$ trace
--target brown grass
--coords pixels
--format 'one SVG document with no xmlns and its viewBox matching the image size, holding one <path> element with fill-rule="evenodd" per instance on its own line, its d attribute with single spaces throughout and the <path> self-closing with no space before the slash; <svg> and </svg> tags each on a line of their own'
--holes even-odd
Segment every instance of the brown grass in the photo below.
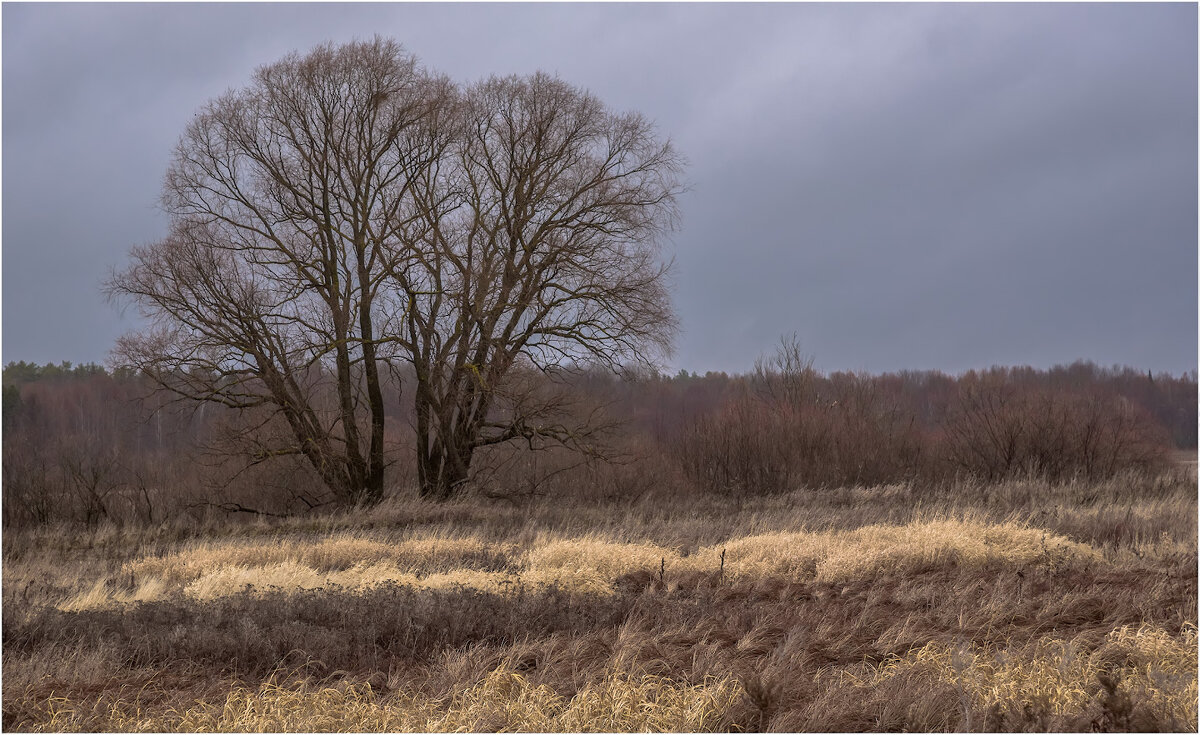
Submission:
<svg viewBox="0 0 1200 735">
<path fill-rule="evenodd" d="M 865 676 L 846 672 L 842 675 L 857 688 L 876 690 L 894 679 L 925 678 L 930 689 L 949 684 L 960 693 L 964 730 L 983 725 L 993 729 L 1007 720 L 1034 719 L 1045 724 L 1089 721 L 1090 729 L 1183 730 L 1194 729 L 1197 718 L 1197 639 L 1195 626 L 1186 625 L 1176 635 L 1155 626 L 1124 626 L 1109 633 L 1098 647 L 1053 637 L 1042 638 L 1016 650 L 932 642 L 869 669 Z M 971 720 L 984 712 L 986 723 Z"/>
<path fill-rule="evenodd" d="M 47 698 L 37 730 L 54 731 L 88 729 L 103 731 L 155 732 L 165 730 L 185 732 L 282 732 L 295 731 L 338 732 L 368 731 L 391 732 L 471 731 L 476 732 L 518 731 L 551 732 L 611 731 L 650 732 L 688 731 L 692 732 L 725 731 L 730 725 L 726 715 L 743 694 L 738 682 L 726 678 L 694 686 L 682 685 L 662 677 L 615 674 L 566 698 L 512 670 L 496 669 L 477 684 L 442 701 L 400 692 L 381 697 L 367 683 L 357 684 L 344 681 L 324 686 L 309 683 L 281 684 L 271 680 L 251 689 L 236 683 L 222 699 L 215 702 L 200 701 L 181 709 L 156 710 L 141 707 L 137 701 L 115 700 L 98 707 L 64 698 Z"/>
<path fill-rule="evenodd" d="M 668 567 L 673 579 L 679 574 L 723 571 L 731 579 L 784 579 L 833 582 L 947 566 L 1061 564 L 1070 559 L 1102 560 L 1102 554 L 1092 547 L 1015 523 L 991 524 L 968 518 L 915 522 L 901 526 L 875 525 L 848 531 L 771 533 L 736 538 L 686 554 L 678 550 L 648 543 L 626 543 L 594 537 L 565 538 L 543 535 L 533 540 L 509 572 L 490 572 L 453 564 L 502 558 L 513 553 L 512 544 L 489 544 L 477 538 L 413 539 L 393 545 L 358 538 L 326 537 L 306 546 L 293 541 L 257 545 L 244 543 L 200 546 L 164 557 L 149 557 L 126 562 L 118 576 L 102 578 L 56 605 L 66 611 L 157 600 L 176 592 L 201 601 L 246 590 L 338 588 L 354 592 L 389 583 L 432 590 L 460 586 L 493 593 L 521 587 L 559 587 L 581 594 L 613 594 L 617 580 L 638 572 L 656 573 L 665 581 Z M 398 567 L 396 561 L 420 556 L 421 547 L 428 548 L 428 560 Z M 422 575 L 420 570 L 436 569 L 445 571 Z M 721 553 L 726 553 L 727 563 L 721 567 Z"/>
<path fill-rule="evenodd" d="M 718 499 L 621 507 L 581 503 L 520 510 L 468 500 L 437 507 L 414 500 L 382 507 L 357 520 L 338 516 L 200 527 L 177 534 L 160 529 L 102 528 L 83 538 L 5 534 L 3 725 L 20 730 L 431 730 L 1067 730 L 1196 729 L 1196 500 L 1194 479 L 1131 477 L 1122 482 L 1055 486 L 1029 482 L 959 486 L 953 496 L 918 487 L 845 488 L 820 494 L 797 493 L 734 504 Z"/>
</svg>

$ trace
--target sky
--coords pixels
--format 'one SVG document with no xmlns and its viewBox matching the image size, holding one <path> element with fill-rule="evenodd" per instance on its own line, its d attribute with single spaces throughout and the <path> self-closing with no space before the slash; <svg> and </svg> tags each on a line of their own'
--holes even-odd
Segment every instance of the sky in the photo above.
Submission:
<svg viewBox="0 0 1200 735">
<path fill-rule="evenodd" d="M 429 68 L 463 81 L 544 70 L 595 94 L 612 109 L 642 112 L 688 159 L 680 225 L 667 244 L 681 332 L 669 370 L 744 372 L 792 333 L 821 371 L 963 370 L 999 365 L 1051 366 L 1083 359 L 1177 374 L 1197 368 L 1197 8 L 1195 4 L 339 4 L 4 4 L 2 10 L 2 360 L 104 362 L 117 336 L 140 325 L 135 311 L 107 302 L 101 286 L 133 246 L 160 240 L 168 223 L 157 203 L 173 147 L 196 110 L 213 97 L 248 83 L 255 68 L 326 42 L 393 36 Z"/>
</svg>

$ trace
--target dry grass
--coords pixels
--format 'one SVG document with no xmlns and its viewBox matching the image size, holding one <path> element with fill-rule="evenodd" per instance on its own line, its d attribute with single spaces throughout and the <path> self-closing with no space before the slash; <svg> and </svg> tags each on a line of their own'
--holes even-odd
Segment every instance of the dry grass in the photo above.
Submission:
<svg viewBox="0 0 1200 735">
<path fill-rule="evenodd" d="M 4 725 L 7 729 L 540 730 L 1194 730 L 1196 726 L 1196 488 L 1193 478 L 1131 479 L 1051 488 L 1036 482 L 960 486 L 952 495 L 904 485 L 789 494 L 736 505 L 712 497 L 626 506 L 575 503 L 518 509 L 466 500 L 438 507 L 415 500 L 384 506 L 361 517 L 335 516 L 174 529 L 107 528 L 72 537 L 33 532 L 4 536 Z"/>
<path fill-rule="evenodd" d="M 315 539 L 282 539 L 260 538 L 194 543 L 177 552 L 136 558 L 125 562 L 117 573 L 103 576 L 56 603 L 59 608 L 67 611 L 164 599 L 176 591 L 200 601 L 239 592 L 249 587 L 257 589 L 314 589 L 336 586 L 353 592 L 384 584 L 399 584 L 427 588 L 443 588 L 459 584 L 491 591 L 504 589 L 511 575 L 487 570 L 507 567 L 511 544 L 486 543 L 478 538 L 423 534 L 397 541 L 384 541 L 341 532 L 328 537 Z"/>
<path fill-rule="evenodd" d="M 200 601 L 247 590 L 340 588 L 353 592 L 388 583 L 433 589 L 460 586 L 496 593 L 524 586 L 535 589 L 553 586 L 581 594 L 614 594 L 616 581 L 638 572 L 660 576 L 721 571 L 721 551 L 726 553 L 725 573 L 732 579 L 784 578 L 789 580 L 834 582 L 948 566 L 1062 564 L 1071 559 L 1102 560 L 1099 551 L 1048 532 L 1013 523 L 991 524 L 975 519 L 943 519 L 896 526 L 869 526 L 849 531 L 776 533 L 737 538 L 685 555 L 678 549 L 647 543 L 624 543 L 595 537 L 559 538 L 547 534 L 536 538 L 510 574 L 452 566 L 457 562 L 501 558 L 513 552 L 512 544 L 489 544 L 477 538 L 416 538 L 394 545 L 358 538 L 326 538 L 306 547 L 294 541 L 202 546 L 168 556 L 132 560 L 121 569 L 128 579 L 122 587 L 117 579 L 103 578 L 57 605 L 67 611 L 162 599 L 176 591 Z M 425 558 L 402 569 L 395 560 Z M 421 577 L 413 568 L 445 570 Z"/>
<path fill-rule="evenodd" d="M 483 562 L 493 564 L 505 554 L 503 545 L 489 545 L 476 538 L 426 534 L 398 541 L 383 541 L 342 532 L 315 540 L 279 539 L 236 540 L 224 543 L 202 543 L 169 555 L 137 559 L 125 564 L 121 572 L 137 578 L 158 577 L 169 583 L 191 582 L 218 567 L 256 567 L 290 563 L 306 566 L 318 572 L 341 571 L 356 567 L 384 564 L 413 573 L 439 571 Z"/>
<path fill-rule="evenodd" d="M 465 587 L 488 593 L 502 593 L 510 591 L 520 584 L 520 578 L 511 574 L 467 569 L 457 569 L 422 577 L 385 563 L 362 563 L 344 570 L 324 572 L 294 561 L 283 561 L 271 564 L 248 566 L 219 566 L 174 589 L 163 579 L 155 577 L 138 581 L 132 591 L 126 591 L 115 585 L 112 579 L 99 579 L 88 589 L 61 602 L 57 607 L 65 611 L 78 611 L 116 605 L 163 600 L 176 591 L 199 602 L 236 594 L 246 591 L 339 589 L 350 594 L 386 585 L 399 585 L 422 589 L 447 589 Z"/>
<path fill-rule="evenodd" d="M 676 570 L 680 564 L 680 555 L 674 550 L 647 543 L 622 543 L 592 538 L 547 540 L 532 549 L 527 556 L 527 570 L 523 577 L 535 584 L 558 585 L 580 592 L 594 594 L 613 594 L 613 584 L 618 578 L 634 572 L 661 571 L 664 559 Z"/>
<path fill-rule="evenodd" d="M 932 642 L 872 669 L 867 677 L 843 674 L 859 688 L 877 689 L 894 679 L 915 672 L 932 680 L 928 685 L 949 684 L 962 694 L 963 728 L 969 730 L 982 725 L 992 729 L 1006 719 L 1035 719 L 1045 723 L 1089 716 L 1102 728 L 1139 729 L 1197 730 L 1197 638 L 1195 625 L 1186 625 L 1176 636 L 1156 626 L 1123 626 L 1107 635 L 1100 646 L 1090 650 L 1084 645 L 1054 637 L 1040 638 L 1028 646 L 1016 650 Z"/>
<path fill-rule="evenodd" d="M 1074 559 L 1101 559 L 1096 550 L 1054 534 L 1012 523 L 990 524 L 976 520 L 935 520 L 896 526 L 868 526 L 846 532 L 816 533 L 778 533 L 735 539 L 725 545 L 729 574 L 743 578 L 778 576 L 794 579 L 834 582 L 914 571 L 942 566 L 978 566 L 996 564 L 1020 567 L 1043 561 Z M 711 565 L 714 555 L 721 553 L 717 547 L 711 547 L 696 555 Z"/>
<path fill-rule="evenodd" d="M 43 706 L 43 719 L 37 731 L 63 731 L 90 728 L 101 731 L 159 732 L 280 732 L 303 731 L 328 732 L 465 732 L 580 732 L 584 731 L 633 732 L 704 732 L 729 729 L 728 713 L 743 694 L 739 683 L 728 678 L 695 685 L 683 685 L 661 677 L 614 674 L 568 698 L 513 671 L 500 669 L 490 672 L 482 681 L 444 701 L 402 692 L 380 697 L 369 684 L 339 683 L 327 686 L 265 682 L 255 689 L 234 685 L 221 703 L 198 702 L 184 709 L 146 707 L 126 700 L 110 701 L 99 707 L 61 697 L 48 697 Z"/>
</svg>

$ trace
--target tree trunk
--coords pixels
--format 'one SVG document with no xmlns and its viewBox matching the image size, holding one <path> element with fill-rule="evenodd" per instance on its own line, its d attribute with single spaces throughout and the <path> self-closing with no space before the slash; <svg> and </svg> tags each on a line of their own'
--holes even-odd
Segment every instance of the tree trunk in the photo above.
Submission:
<svg viewBox="0 0 1200 735">
<path fill-rule="evenodd" d="M 360 501 L 372 506 L 382 500 L 384 485 L 384 460 L 385 409 L 380 380 L 377 355 L 373 334 L 371 300 L 364 295 L 363 304 L 360 310 L 360 328 L 363 340 L 362 345 L 364 360 L 364 374 L 368 396 L 371 422 L 371 432 L 369 442 L 366 472 Z M 365 285 L 367 278 L 366 269 L 360 266 L 360 279 Z"/>
<path fill-rule="evenodd" d="M 448 500 L 458 493 L 469 476 L 470 466 L 473 450 L 450 446 L 439 437 L 424 437 L 422 442 L 428 450 L 418 453 L 418 477 L 420 494 L 423 498 L 440 501 Z"/>
<path fill-rule="evenodd" d="M 418 378 L 416 401 L 417 428 L 417 466 L 420 497 L 440 501 L 448 500 L 458 492 L 469 476 L 470 466 L 474 451 L 474 445 L 469 439 L 464 440 L 453 432 L 446 431 L 435 412 L 429 385 Z"/>
</svg>

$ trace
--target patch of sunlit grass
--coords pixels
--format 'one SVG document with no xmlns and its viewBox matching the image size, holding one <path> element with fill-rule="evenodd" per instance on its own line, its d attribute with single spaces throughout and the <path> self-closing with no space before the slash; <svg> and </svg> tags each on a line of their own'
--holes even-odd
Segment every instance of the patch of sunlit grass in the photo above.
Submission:
<svg viewBox="0 0 1200 735">
<path fill-rule="evenodd" d="M 237 593 L 249 587 L 259 590 L 274 588 L 285 589 L 315 589 L 337 585 L 351 591 L 385 583 L 413 584 L 418 581 L 416 577 L 389 565 L 379 563 L 353 567 L 347 570 L 323 573 L 309 566 L 291 561 L 283 561 L 275 564 L 254 566 L 223 566 L 205 574 L 189 584 L 184 590 L 186 594 L 196 599 L 203 600 Z"/>
<path fill-rule="evenodd" d="M 996 562 L 1017 565 L 1075 557 L 1100 558 L 1099 553 L 1090 547 L 1047 532 L 1013 523 L 993 524 L 971 520 L 935 520 L 901 525 L 872 525 L 849 531 L 806 533 L 775 533 L 734 539 L 723 545 L 709 547 L 685 561 L 697 568 L 716 569 L 722 548 L 727 553 L 725 571 L 735 578 L 782 577 L 801 580 L 838 581 L 911 571 L 942 565 L 975 566 Z"/>
<path fill-rule="evenodd" d="M 416 586 L 426 589 L 443 589 L 466 588 L 494 594 L 501 594 L 514 592 L 521 583 L 520 578 L 514 574 L 465 569 L 457 569 L 448 572 L 433 574 L 419 580 Z"/>
<path fill-rule="evenodd" d="M 613 674 L 597 684 L 587 686 L 568 701 L 543 685 L 533 685 L 517 672 L 498 670 L 489 674 L 480 684 L 455 698 L 443 719 L 429 723 L 432 730 L 486 730 L 644 732 L 710 731 L 728 729 L 726 714 L 742 695 L 742 687 L 733 679 L 715 679 L 691 687 L 662 677 Z"/>
<path fill-rule="evenodd" d="M 218 567 L 250 567 L 289 563 L 299 564 L 321 572 L 346 570 L 354 567 L 384 563 L 409 571 L 442 571 L 458 567 L 490 554 L 501 555 L 504 549 L 472 537 L 458 538 L 435 535 L 422 536 L 391 542 L 353 536 L 341 535 L 315 540 L 267 540 L 259 539 L 200 545 L 161 557 L 148 557 L 126 563 L 121 572 L 134 578 L 159 577 L 169 584 L 190 583 Z"/>
<path fill-rule="evenodd" d="M 1057 535 L 1011 523 L 991 524 L 973 521 L 944 520 L 898 526 L 871 526 L 840 534 L 830 552 L 818 565 L 817 578 L 837 581 L 948 563 L 963 566 L 979 566 L 991 562 L 1020 566 L 1043 560 L 1048 563 L 1070 557 L 1099 559 L 1100 555 L 1094 549 Z"/>
<path fill-rule="evenodd" d="M 421 589 L 450 589 L 462 587 L 497 594 L 515 591 L 520 579 L 510 574 L 469 569 L 456 569 L 421 577 L 386 563 L 360 564 L 345 570 L 324 572 L 293 561 L 284 561 L 275 564 L 248 566 L 222 566 L 205 573 L 181 588 L 184 595 L 202 601 L 253 590 L 306 590 L 326 588 L 338 588 L 348 593 L 360 592 L 385 584 L 403 585 Z M 66 612 L 98 608 L 110 605 L 162 599 L 168 592 L 168 585 L 157 577 L 142 581 L 134 592 L 122 591 L 103 578 L 91 587 L 61 603 L 58 607 Z"/>
<path fill-rule="evenodd" d="M 1176 636 L 1158 627 L 1144 625 L 1138 627 L 1126 626 L 1110 632 L 1102 645 L 1092 651 L 1082 650 L 1073 642 L 1052 638 L 1041 639 L 1022 650 L 1001 650 L 988 646 L 955 647 L 935 641 L 876 667 L 867 676 L 854 680 L 861 687 L 876 687 L 892 677 L 918 670 L 963 692 L 977 713 L 1002 708 L 1016 712 L 1043 712 L 1049 715 L 1078 715 L 1090 707 L 1097 711 L 1112 710 L 1115 696 L 1143 709 L 1159 723 L 1173 723 L 1179 727 L 1194 730 L 1197 725 L 1197 638 L 1195 626 L 1188 625 Z M 1105 680 L 1114 689 L 1110 694 L 1106 688 Z"/>
<path fill-rule="evenodd" d="M 96 608 L 116 603 L 123 604 L 158 600 L 166 594 L 168 586 L 164 581 L 158 578 L 152 578 L 141 580 L 132 591 L 118 589 L 111 585 L 107 578 L 101 578 L 88 587 L 77 593 L 69 596 L 57 606 L 61 609 L 70 612 Z"/>
<path fill-rule="evenodd" d="M 723 550 L 726 554 L 725 573 L 733 579 L 744 579 L 773 576 L 810 581 L 815 577 L 818 563 L 829 553 L 829 534 L 795 532 L 765 534 L 732 539 L 722 546 L 703 549 L 697 555 L 697 559 L 708 559 L 710 569 L 715 562 L 719 568 L 719 555 Z"/>
<path fill-rule="evenodd" d="M 527 569 L 521 573 L 522 580 L 533 585 L 553 585 L 581 593 L 608 594 L 613 591 L 613 582 L 623 575 L 638 571 L 658 571 L 665 560 L 669 568 L 675 569 L 681 567 L 681 558 L 676 551 L 648 543 L 620 543 L 586 538 L 554 540 L 535 547 L 527 556 Z"/>
<path fill-rule="evenodd" d="M 997 562 L 1021 566 L 1038 562 L 1056 563 L 1071 557 L 1100 559 L 1098 551 L 1060 536 L 1012 522 L 991 524 L 975 520 L 935 520 L 902 525 L 873 525 L 849 531 L 774 533 L 736 538 L 685 557 L 672 548 L 649 543 L 626 543 L 595 538 L 538 537 L 524 556 L 522 566 L 505 573 L 470 568 L 462 563 L 514 551 L 511 547 L 490 546 L 474 538 L 424 537 L 389 544 L 361 538 L 329 538 L 306 547 L 295 541 L 197 547 L 166 557 L 135 560 L 123 568 L 137 586 L 122 588 L 103 579 L 58 604 L 63 610 L 82 610 L 110 604 L 160 599 L 175 589 L 202 601 L 248 589 L 311 589 L 336 586 L 352 592 L 387 583 L 442 590 L 458 586 L 498 593 L 522 587 L 536 589 L 553 586 L 582 594 L 613 594 L 615 581 L 633 572 L 716 572 L 720 567 L 720 553 L 726 552 L 725 574 L 734 579 L 784 578 L 799 581 L 839 581 L 915 571 L 943 565 L 974 566 Z"/>
<path fill-rule="evenodd" d="M 154 712 L 117 699 L 101 710 L 54 696 L 44 703 L 45 715 L 38 727 L 45 730 L 71 730 L 81 726 L 118 731 L 256 732 L 399 731 L 436 732 L 473 731 L 530 731 L 534 732 L 617 731 L 720 731 L 729 729 L 728 713 L 744 692 L 734 679 L 715 679 L 691 686 L 652 676 L 613 675 L 566 698 L 544 685 L 535 685 L 517 672 L 503 669 L 492 671 L 480 683 L 445 700 L 402 692 L 380 697 L 369 685 L 344 682 L 334 686 L 281 685 L 271 680 L 256 688 L 235 685 L 221 703 L 199 702 L 185 709 Z"/>
<path fill-rule="evenodd" d="M 1069 557 L 1101 558 L 1096 550 L 1054 534 L 1015 523 L 992 524 L 975 520 L 934 520 L 901 525 L 873 525 L 849 531 L 771 533 L 730 539 L 727 543 L 701 548 L 697 553 L 685 557 L 673 549 L 648 543 L 623 543 L 591 538 L 550 540 L 529 551 L 522 579 L 533 584 L 556 584 L 568 589 L 597 594 L 611 593 L 614 580 L 635 571 L 658 572 L 665 563 L 665 571 L 714 572 L 721 568 L 720 553 L 726 552 L 725 573 L 734 579 L 779 577 L 801 581 L 838 581 L 918 570 L 943 565 L 977 566 L 997 562 L 1021 566 L 1041 561 L 1061 561 Z"/>
</svg>

